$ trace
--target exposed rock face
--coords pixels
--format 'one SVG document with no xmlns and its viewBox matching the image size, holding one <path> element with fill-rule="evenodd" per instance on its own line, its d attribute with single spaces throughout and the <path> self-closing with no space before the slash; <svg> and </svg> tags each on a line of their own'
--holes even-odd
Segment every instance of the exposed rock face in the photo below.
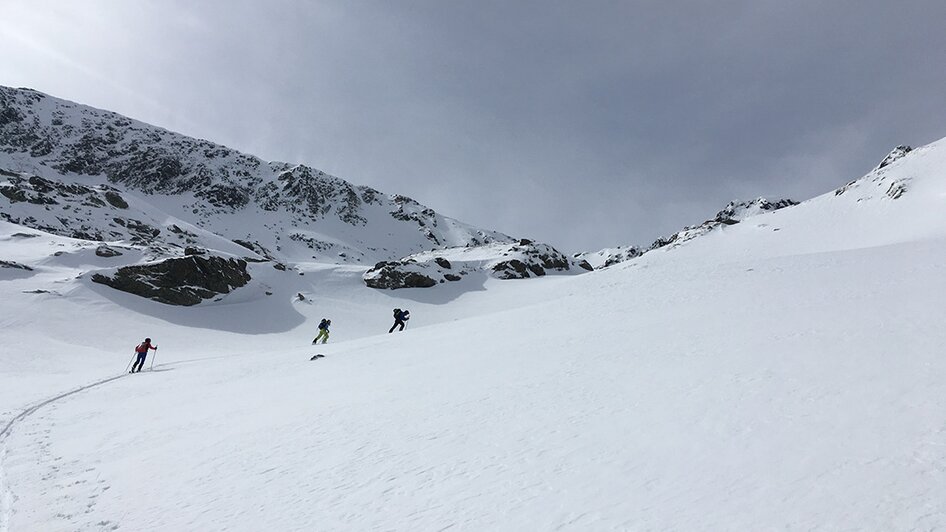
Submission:
<svg viewBox="0 0 946 532">
<path fill-rule="evenodd" d="M 95 254 L 100 257 L 110 258 L 111 257 L 121 256 L 123 254 L 121 252 L 113 248 L 106 245 L 101 245 L 96 248 Z"/>
<path fill-rule="evenodd" d="M 577 253 L 572 256 L 573 260 L 578 261 L 580 266 L 586 268 L 598 269 L 608 267 L 618 263 L 633 259 L 643 254 L 647 250 L 642 248 L 634 246 L 621 246 L 614 248 L 608 248 L 593 252 L 587 252 Z M 582 263 L 588 266 L 581 266 Z"/>
<path fill-rule="evenodd" d="M 703 223 L 717 222 L 728 225 L 732 225 L 738 223 L 748 217 L 765 212 L 777 210 L 799 204 L 798 202 L 790 199 L 780 199 L 773 202 L 761 197 L 754 200 L 748 201 L 732 201 L 722 210 L 718 212 L 713 220 Z"/>
<path fill-rule="evenodd" d="M 902 178 L 896 179 L 891 182 L 888 176 L 887 167 L 905 157 L 913 151 L 912 147 L 905 145 L 900 145 L 891 151 L 878 165 L 873 171 L 858 179 L 854 180 L 835 190 L 835 195 L 840 196 L 851 190 L 859 187 L 864 184 L 871 183 L 886 186 L 886 196 L 892 199 L 899 199 L 907 190 L 907 184 L 911 178 Z"/>
<path fill-rule="evenodd" d="M 173 258 L 152 264 L 131 266 L 119 268 L 113 275 L 93 274 L 92 281 L 123 291 L 170 305 L 191 306 L 223 294 L 227 294 L 236 288 L 246 285 L 250 280 L 250 276 L 246 270 L 247 265 L 246 261 L 212 256 L 206 258 L 194 255 L 181 258 Z"/>
<path fill-rule="evenodd" d="M 367 286 L 372 288 L 383 289 L 417 288 L 428 288 L 436 285 L 437 281 L 418 271 L 412 271 L 411 267 L 417 263 L 405 262 L 380 262 L 365 274 L 364 279 Z"/>
<path fill-rule="evenodd" d="M 892 199 L 897 199 L 901 197 L 907 190 L 906 180 L 896 180 L 891 183 L 886 192 L 886 195 Z"/>
<path fill-rule="evenodd" d="M 545 270 L 540 266 L 536 264 L 527 264 L 517 259 L 513 259 L 508 261 L 503 261 L 494 265 L 491 269 L 497 277 L 501 279 L 524 279 L 530 277 L 530 272 L 536 276 L 545 276 Z"/>
<path fill-rule="evenodd" d="M 517 244 L 496 244 L 432 251 L 409 256 L 398 261 L 385 261 L 379 263 L 364 275 L 367 287 L 393 289 L 412 287 L 431 287 L 444 282 L 458 282 L 465 276 L 476 273 L 485 273 L 498 279 L 521 279 L 543 276 L 551 272 L 560 273 L 582 273 L 588 268 L 578 268 L 578 263 L 572 261 L 550 246 L 523 239 Z M 447 259 L 444 255 L 452 257 Z"/>
<path fill-rule="evenodd" d="M 138 244 L 149 243 L 162 231 L 134 218 L 126 218 L 128 205 L 116 188 L 105 185 L 87 186 L 8 172 L 0 183 L 0 194 L 8 200 L 9 206 L 5 209 L 0 200 L 0 219 L 58 235 L 87 240 L 125 240 Z M 50 216 L 49 211 L 55 211 L 55 215 Z"/>
<path fill-rule="evenodd" d="M 913 150 L 912 146 L 904 145 L 899 145 L 884 158 L 875 169 L 876 170 L 882 169 L 905 156 Z"/>
<path fill-rule="evenodd" d="M 34 271 L 31 267 L 14 261 L 10 261 L 0 260 L 0 268 L 20 269 L 27 271 Z"/>
<path fill-rule="evenodd" d="M 502 279 L 522 279 L 534 276 L 538 277 L 546 275 L 546 270 L 568 271 L 571 267 L 569 260 L 555 249 L 545 245 L 537 245 L 523 238 L 518 246 L 511 247 L 509 251 L 523 255 L 521 259 L 513 259 L 496 263 L 492 267 L 495 276 Z"/>
<path fill-rule="evenodd" d="M 891 200 L 900 199 L 909 189 L 909 183 L 914 178 L 906 176 L 895 177 L 889 174 L 888 167 L 913 152 L 913 147 L 900 145 L 893 149 L 870 173 L 843 186 L 834 191 L 834 196 L 839 196 L 847 192 L 858 190 L 859 201 L 870 199 L 875 194 L 871 191 L 879 188 L 885 191 L 884 195 Z"/>
</svg>

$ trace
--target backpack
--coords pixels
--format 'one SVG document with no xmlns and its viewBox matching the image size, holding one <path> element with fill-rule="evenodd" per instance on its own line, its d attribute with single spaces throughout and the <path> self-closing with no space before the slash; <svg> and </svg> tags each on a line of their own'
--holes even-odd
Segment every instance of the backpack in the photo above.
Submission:
<svg viewBox="0 0 946 532">
<path fill-rule="evenodd" d="M 149 348 L 144 344 L 146 343 L 141 343 L 136 346 L 135 351 L 136 353 L 147 352 Z"/>
<path fill-rule="evenodd" d="M 409 310 L 404 310 L 403 312 L 402 310 L 401 317 L 402 321 L 406 321 L 410 319 L 410 315 Z"/>
</svg>

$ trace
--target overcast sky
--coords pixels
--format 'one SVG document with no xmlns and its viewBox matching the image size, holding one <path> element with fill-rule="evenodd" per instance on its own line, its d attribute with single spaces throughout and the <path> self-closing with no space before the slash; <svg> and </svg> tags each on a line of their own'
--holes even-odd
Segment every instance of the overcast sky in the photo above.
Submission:
<svg viewBox="0 0 946 532">
<path fill-rule="evenodd" d="M 730 200 L 761 196 L 807 199 L 868 172 L 895 144 L 926 144 L 946 135 L 946 1 L 817 0 L 561 2 L 501 1 L 252 1 L 0 0 L 0 84 L 28 87 L 226 145 L 271 160 L 306 163 L 353 182 L 412 197 L 446 215 L 512 235 L 546 241 L 567 252 L 646 242 L 712 216 Z"/>
</svg>

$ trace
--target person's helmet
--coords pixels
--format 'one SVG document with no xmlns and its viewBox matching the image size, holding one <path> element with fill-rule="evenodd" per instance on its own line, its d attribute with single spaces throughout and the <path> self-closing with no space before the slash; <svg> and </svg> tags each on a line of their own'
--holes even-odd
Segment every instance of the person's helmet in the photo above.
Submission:
<svg viewBox="0 0 946 532">
<path fill-rule="evenodd" d="M 146 337 L 145 342 L 149 342 L 150 344 L 151 339 L 149 338 L 147 338 Z"/>
</svg>

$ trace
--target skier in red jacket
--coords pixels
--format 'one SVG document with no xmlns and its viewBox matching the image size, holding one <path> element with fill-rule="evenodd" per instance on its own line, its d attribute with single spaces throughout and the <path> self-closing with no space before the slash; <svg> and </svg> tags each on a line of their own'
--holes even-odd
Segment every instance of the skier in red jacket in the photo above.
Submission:
<svg viewBox="0 0 946 532">
<path fill-rule="evenodd" d="M 149 349 L 157 350 L 157 346 L 151 346 L 151 338 L 147 338 L 135 348 L 137 354 L 137 358 L 130 372 L 131 373 L 140 372 L 143 367 Z"/>
</svg>

